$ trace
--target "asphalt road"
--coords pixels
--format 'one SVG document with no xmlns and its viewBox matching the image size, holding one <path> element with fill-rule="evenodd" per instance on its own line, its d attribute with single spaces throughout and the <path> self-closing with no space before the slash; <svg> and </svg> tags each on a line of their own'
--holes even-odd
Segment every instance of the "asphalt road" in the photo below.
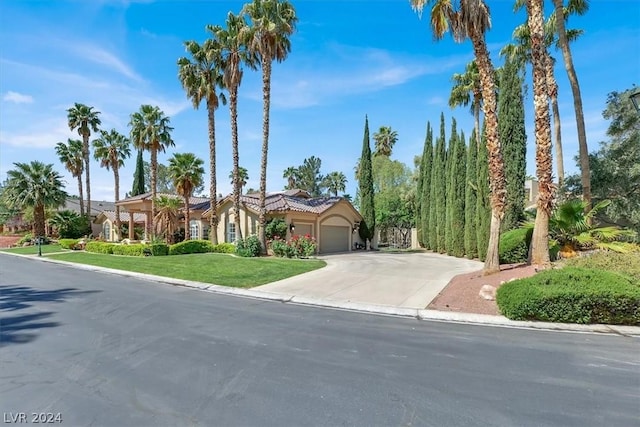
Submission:
<svg viewBox="0 0 640 427">
<path fill-rule="evenodd" d="M 563 333 L 441 323 L 362 314 L 226 296 L 8 256 L 0 254 L 0 406 L 5 422 L 17 414 L 48 413 L 61 415 L 62 425 L 75 426 L 350 426 L 633 426 L 640 420 L 640 339 L 619 336 Z"/>
</svg>

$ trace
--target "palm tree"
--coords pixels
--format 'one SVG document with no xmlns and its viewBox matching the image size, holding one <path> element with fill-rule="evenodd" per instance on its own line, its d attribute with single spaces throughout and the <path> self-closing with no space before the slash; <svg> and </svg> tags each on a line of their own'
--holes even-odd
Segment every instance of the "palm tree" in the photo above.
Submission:
<svg viewBox="0 0 640 427">
<path fill-rule="evenodd" d="M 215 38 L 207 40 L 201 45 L 194 41 L 185 42 L 186 49 L 194 60 L 183 57 L 178 60 L 179 72 L 178 76 L 184 89 L 187 93 L 187 97 L 191 99 L 196 110 L 204 98 L 206 103 L 208 120 L 210 178 L 209 186 L 210 210 L 210 238 L 214 245 L 218 243 L 217 232 L 218 223 L 217 210 L 216 150 L 215 127 L 215 111 L 221 102 L 226 105 L 226 99 L 223 93 L 217 91 L 224 88 L 221 68 L 222 60 L 220 43 Z"/>
<path fill-rule="evenodd" d="M 62 142 L 57 143 L 55 149 L 60 160 L 68 171 L 78 180 L 78 186 L 80 210 L 80 215 L 85 216 L 83 193 L 82 176 L 84 169 L 83 144 L 81 140 L 68 139 L 68 143 L 66 144 Z"/>
<path fill-rule="evenodd" d="M 50 228 L 56 228 L 59 238 L 74 238 L 78 237 L 78 232 L 80 221 L 85 219 L 82 216 L 75 212 L 70 210 L 63 210 L 55 213 L 48 221 Z"/>
<path fill-rule="evenodd" d="M 260 180 L 259 207 L 258 236 L 263 253 L 266 253 L 266 236 L 265 232 L 266 218 L 266 188 L 269 130 L 271 79 L 272 64 L 274 60 L 280 62 L 284 60 L 290 51 L 290 43 L 289 36 L 294 33 L 297 20 L 295 9 L 288 1 L 270 0 L 254 0 L 243 7 L 243 13 L 250 17 L 251 25 L 250 38 L 248 48 L 257 56 L 261 63 L 263 87 L 263 137 Z"/>
<path fill-rule="evenodd" d="M 10 208 L 25 209 L 33 209 L 34 228 L 36 236 L 45 236 L 45 208 L 55 208 L 64 205 L 67 195 L 63 188 L 62 176 L 54 170 L 52 164 L 46 164 L 36 161 L 29 163 L 14 163 L 15 169 L 7 171 L 8 179 L 2 195 Z"/>
<path fill-rule="evenodd" d="M 238 170 L 238 175 L 240 190 L 241 195 L 243 192 L 243 187 L 246 185 L 249 178 L 247 169 L 243 167 L 239 167 Z M 232 186 L 234 182 L 233 180 L 234 174 L 232 170 L 229 174 L 229 178 L 231 181 Z"/>
<path fill-rule="evenodd" d="M 174 234 L 179 225 L 178 213 L 182 203 L 180 199 L 174 197 L 170 197 L 165 195 L 161 195 L 156 202 L 157 212 L 156 216 L 154 218 L 154 232 L 158 235 L 164 235 L 166 244 L 173 244 Z"/>
<path fill-rule="evenodd" d="M 120 241 L 121 235 L 120 207 L 117 203 L 119 200 L 119 169 L 124 166 L 124 160 L 130 157 L 131 153 L 130 146 L 130 141 L 123 135 L 118 132 L 114 128 L 110 132 L 100 131 L 100 138 L 93 140 L 94 158 L 100 162 L 101 167 L 105 167 L 108 170 L 112 169 L 114 176 L 115 205 L 116 239 Z"/>
<path fill-rule="evenodd" d="M 157 192 L 157 174 L 158 166 L 157 155 L 159 151 L 164 152 L 167 147 L 172 147 L 175 145 L 171 137 L 171 132 L 173 128 L 169 126 L 170 120 L 158 107 L 149 105 L 142 105 L 139 111 L 131 114 L 129 126 L 131 127 L 130 139 L 134 147 L 140 150 L 150 151 L 151 182 L 152 210 L 152 219 L 157 215 L 155 203 Z M 153 224 L 149 224 L 148 227 L 149 236 L 154 228 Z"/>
<path fill-rule="evenodd" d="M 85 164 L 85 180 L 87 199 L 86 215 L 90 218 L 91 212 L 90 170 L 89 139 L 92 131 L 97 132 L 102 120 L 97 116 L 101 113 L 92 109 L 94 108 L 76 102 L 73 107 L 67 110 L 68 126 L 70 130 L 78 129 L 78 134 L 83 138 L 83 156 Z"/>
<path fill-rule="evenodd" d="M 390 157 L 393 147 L 397 141 L 398 137 L 397 132 L 388 126 L 381 126 L 378 132 L 374 133 L 373 137 L 375 142 L 374 156 L 383 156 Z"/>
<path fill-rule="evenodd" d="M 169 160 L 169 172 L 177 192 L 184 198 L 185 224 L 185 240 L 190 240 L 190 213 L 189 200 L 192 195 L 194 189 L 202 184 L 204 172 L 203 164 L 203 160 L 197 157 L 192 153 L 176 153 Z"/>
<path fill-rule="evenodd" d="M 327 190 L 329 194 L 333 193 L 336 198 L 339 191 L 345 192 L 346 188 L 347 179 L 344 173 L 335 171 L 330 173 L 324 177 L 323 185 Z"/>
<path fill-rule="evenodd" d="M 223 82 L 229 92 L 232 146 L 234 181 L 233 201 L 235 214 L 234 219 L 236 230 L 236 239 L 242 239 L 240 224 L 240 193 L 238 172 L 239 164 L 237 114 L 238 91 L 243 75 L 242 64 L 245 64 L 251 68 L 255 68 L 256 60 L 255 55 L 246 48 L 249 34 L 248 27 L 243 17 L 229 12 L 226 21 L 226 29 L 219 26 L 207 26 L 208 30 L 212 32 L 220 43 L 222 58 Z"/>
<path fill-rule="evenodd" d="M 555 7 L 555 19 L 557 28 L 558 44 L 561 49 L 574 100 L 574 107 L 576 119 L 579 149 L 579 157 L 581 173 L 582 195 L 586 203 L 585 207 L 585 211 L 589 211 L 592 205 L 591 194 L 589 156 L 587 142 L 580 88 L 573 62 L 571 51 L 569 45 L 569 40 L 565 26 L 566 15 L 562 0 L 552 0 Z M 584 14 L 588 9 L 588 4 L 586 0 L 569 0 L 569 7 L 568 11 L 580 15 Z"/>
<path fill-rule="evenodd" d="M 543 0 L 527 0 L 526 5 L 530 35 L 534 99 L 534 126 L 536 146 L 536 167 L 539 189 L 537 200 L 537 210 L 530 251 L 530 263 L 545 267 L 550 264 L 549 251 L 549 218 L 553 207 L 554 189 L 552 178 L 551 135 L 548 97 L 546 64 L 548 59 L 544 37 Z"/>
<path fill-rule="evenodd" d="M 488 248 L 484 266 L 484 274 L 490 274 L 500 271 L 499 260 L 499 247 L 500 225 L 505 209 L 505 198 L 506 192 L 503 160 L 498 128 L 497 113 L 497 102 L 495 88 L 495 71 L 491 62 L 485 39 L 485 33 L 491 26 L 489 9 L 484 0 L 460 0 L 457 10 L 451 0 L 410 0 L 414 10 L 421 12 L 427 3 L 434 3 L 431 13 L 431 24 L 435 38 L 440 40 L 450 29 L 455 41 L 461 42 L 467 38 L 471 40 L 474 50 L 474 55 L 479 71 L 486 128 L 485 132 L 488 155 L 492 215 Z"/>
<path fill-rule="evenodd" d="M 299 177 L 299 173 L 297 168 L 293 167 L 288 167 L 288 168 L 284 170 L 283 177 L 283 178 L 287 179 L 287 185 L 286 189 L 293 189 L 297 187 L 298 185 Z"/>
<path fill-rule="evenodd" d="M 476 143 L 478 147 L 481 141 L 480 122 L 480 111 L 482 103 L 482 90 L 480 84 L 480 80 L 479 73 L 476 61 L 474 59 L 465 66 L 465 72 L 461 74 L 455 73 L 452 78 L 454 85 L 452 88 L 449 100 L 449 105 L 452 109 L 458 106 L 466 106 L 471 104 L 471 110 L 474 116 L 474 125 L 476 137 Z"/>
</svg>

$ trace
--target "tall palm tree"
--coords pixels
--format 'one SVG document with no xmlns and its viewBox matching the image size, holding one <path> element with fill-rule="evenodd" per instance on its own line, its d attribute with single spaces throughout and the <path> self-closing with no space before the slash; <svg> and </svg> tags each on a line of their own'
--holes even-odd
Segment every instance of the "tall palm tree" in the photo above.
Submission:
<svg viewBox="0 0 640 427">
<path fill-rule="evenodd" d="M 151 181 L 152 211 L 152 222 L 156 215 L 157 176 L 158 165 L 157 156 L 158 152 L 164 152 L 166 148 L 175 146 L 170 134 L 173 129 L 170 125 L 170 120 L 158 107 L 149 105 L 142 105 L 139 111 L 131 114 L 129 126 L 131 126 L 130 139 L 134 147 L 138 149 L 150 152 Z M 148 234 L 151 235 L 154 228 L 152 224 L 148 224 Z"/>
<path fill-rule="evenodd" d="M 375 144 L 374 156 L 380 156 L 391 157 L 393 147 L 397 141 L 398 137 L 397 131 L 388 126 L 381 126 L 377 132 L 373 136 Z"/>
<path fill-rule="evenodd" d="M 213 38 L 207 40 L 201 45 L 194 41 L 185 42 L 186 49 L 194 60 L 184 57 L 178 60 L 179 71 L 178 76 L 187 95 L 192 101 L 194 108 L 198 108 L 203 99 L 206 103 L 208 120 L 209 155 L 210 177 L 209 187 L 210 209 L 210 238 L 213 244 L 218 244 L 217 231 L 218 224 L 217 207 L 216 153 L 215 120 L 215 111 L 221 103 L 226 104 L 226 98 L 220 90 L 224 88 L 221 65 L 222 59 L 220 45 L 213 34 Z"/>
<path fill-rule="evenodd" d="M 83 193 L 82 177 L 84 169 L 83 144 L 81 140 L 68 139 L 67 144 L 60 142 L 57 143 L 55 149 L 60 160 L 68 171 L 78 180 L 78 186 L 80 210 L 80 215 L 85 216 Z"/>
<path fill-rule="evenodd" d="M 552 175 L 551 134 L 548 97 L 546 64 L 548 60 L 544 38 L 543 0 L 526 0 L 531 47 L 531 59 L 533 71 L 534 113 L 534 126 L 536 145 L 536 171 L 538 182 L 537 213 L 531 242 L 530 257 L 530 263 L 546 267 L 550 264 L 549 249 L 549 220 L 553 206 L 554 190 Z"/>
<path fill-rule="evenodd" d="M 244 186 L 246 185 L 249 178 L 247 169 L 243 167 L 239 167 L 238 170 L 238 176 L 240 188 L 240 192 L 242 195 Z M 229 173 L 229 178 L 231 181 L 232 186 L 233 184 L 234 175 L 233 170 Z"/>
<path fill-rule="evenodd" d="M 292 189 L 296 188 L 298 184 L 299 176 L 298 169 L 294 167 L 289 167 L 283 171 L 283 178 L 287 179 L 287 185 L 286 189 Z"/>
<path fill-rule="evenodd" d="M 347 180 L 345 175 L 341 172 L 336 171 L 330 173 L 324 177 L 323 186 L 326 187 L 329 194 L 333 193 L 337 197 L 339 191 L 345 192 Z"/>
<path fill-rule="evenodd" d="M 95 107 L 91 107 L 78 103 L 74 103 L 74 107 L 67 109 L 68 126 L 70 130 L 77 129 L 78 133 L 83 138 L 83 156 L 85 164 L 85 179 L 87 202 L 86 214 L 89 218 L 91 214 L 91 200 L 90 177 L 90 164 L 89 139 L 92 131 L 97 132 L 101 123 L 99 116 L 100 112 L 92 110 Z"/>
<path fill-rule="evenodd" d="M 480 121 L 480 113 L 482 102 L 482 89 L 480 85 L 480 77 L 476 61 L 474 60 L 466 64 L 465 71 L 463 74 L 455 73 L 452 78 L 453 85 L 449 99 L 449 105 L 452 109 L 458 106 L 466 106 L 471 104 L 471 108 L 474 118 L 474 125 L 476 137 L 476 143 L 478 147 L 481 142 Z"/>
<path fill-rule="evenodd" d="M 115 207 L 116 239 L 120 241 L 121 235 L 120 207 L 117 203 L 119 200 L 119 169 L 124 166 L 124 160 L 130 157 L 131 153 L 130 146 L 130 142 L 126 137 L 112 128 L 110 132 L 100 131 L 100 137 L 96 139 L 92 142 L 94 150 L 94 158 L 100 162 L 101 167 L 104 167 L 108 170 L 112 170 L 114 175 Z"/>
<path fill-rule="evenodd" d="M 4 199 L 10 208 L 16 208 L 22 211 L 26 209 L 33 209 L 34 228 L 36 236 L 45 236 L 45 208 L 56 208 L 64 204 L 67 196 L 62 180 L 62 176 L 54 170 L 52 164 L 46 164 L 36 161 L 29 163 L 14 163 L 15 168 L 7 172 L 7 180 L 3 195 Z"/>
<path fill-rule="evenodd" d="M 578 137 L 581 178 L 583 200 L 586 202 L 585 209 L 585 213 L 592 209 L 590 177 L 590 169 L 586 133 L 580 88 L 569 45 L 569 40 L 565 26 L 566 15 L 563 0 L 552 0 L 555 7 L 555 19 L 557 28 L 558 44 L 562 52 L 565 66 L 568 76 L 573 95 Z M 582 16 L 588 9 L 588 4 L 587 0 L 569 0 L 569 11 Z"/>
<path fill-rule="evenodd" d="M 450 30 L 455 41 L 461 42 L 469 37 L 473 45 L 475 58 L 479 71 L 486 128 L 485 132 L 488 155 L 489 178 L 491 191 L 491 206 L 492 210 L 489 243 L 484 266 L 484 274 L 499 272 L 499 248 L 500 224 L 505 212 L 506 192 L 504 169 L 501 144 L 499 137 L 497 114 L 497 102 L 495 88 L 495 71 L 490 58 L 485 38 L 485 32 L 491 27 L 490 12 L 488 7 L 484 0 L 460 0 L 455 9 L 452 0 L 410 0 L 414 10 L 421 12 L 426 4 L 434 3 L 431 13 L 431 26 L 436 39 L 440 39 Z"/>
<path fill-rule="evenodd" d="M 223 82 L 229 92 L 230 110 L 234 182 L 233 201 L 235 214 L 234 219 L 236 230 L 236 239 L 242 239 L 240 224 L 240 193 L 238 172 L 239 164 L 238 141 L 237 111 L 238 97 L 238 90 L 242 80 L 243 72 L 242 65 L 244 64 L 252 68 L 256 68 L 256 57 L 247 47 L 249 32 L 247 24 L 242 15 L 235 15 L 230 11 L 227 16 L 225 28 L 218 26 L 208 26 L 207 29 L 212 32 L 220 43 L 222 58 Z"/>
<path fill-rule="evenodd" d="M 263 253 L 266 253 L 266 236 L 265 232 L 266 218 L 266 188 L 269 130 L 270 101 L 272 64 L 274 60 L 280 62 L 284 60 L 290 51 L 290 43 L 289 36 L 294 33 L 297 20 L 295 9 L 288 1 L 270 0 L 254 0 L 243 7 L 243 13 L 249 17 L 251 25 L 250 38 L 248 46 L 251 51 L 255 53 L 261 64 L 263 88 L 263 136 L 260 179 L 258 235 Z"/>
<path fill-rule="evenodd" d="M 178 229 L 179 223 L 178 215 L 182 202 L 179 198 L 171 197 L 165 195 L 161 195 L 156 202 L 157 212 L 156 216 L 154 218 L 154 233 L 157 235 L 163 235 L 167 244 L 171 244 L 174 243 L 174 232 Z"/>
<path fill-rule="evenodd" d="M 169 160 L 169 173 L 178 194 L 182 196 L 184 200 L 185 222 L 185 240 L 190 240 L 190 213 L 189 200 L 193 193 L 193 190 L 202 184 L 204 172 L 203 164 L 203 160 L 199 158 L 192 153 L 176 153 Z"/>
</svg>

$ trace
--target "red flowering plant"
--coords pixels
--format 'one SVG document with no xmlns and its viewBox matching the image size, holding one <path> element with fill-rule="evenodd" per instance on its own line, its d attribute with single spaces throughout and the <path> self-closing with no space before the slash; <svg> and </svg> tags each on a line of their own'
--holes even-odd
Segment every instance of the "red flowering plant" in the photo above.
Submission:
<svg viewBox="0 0 640 427">
<path fill-rule="evenodd" d="M 287 242 L 277 237 L 270 242 L 274 255 L 279 256 L 302 258 L 306 258 L 315 254 L 317 249 L 317 244 L 315 238 L 307 234 L 303 236 L 295 235 Z"/>
</svg>

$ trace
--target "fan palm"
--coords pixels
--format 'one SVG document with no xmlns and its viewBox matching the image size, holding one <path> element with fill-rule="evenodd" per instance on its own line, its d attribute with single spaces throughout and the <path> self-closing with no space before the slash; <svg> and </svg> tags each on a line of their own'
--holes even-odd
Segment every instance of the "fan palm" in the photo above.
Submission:
<svg viewBox="0 0 640 427">
<path fill-rule="evenodd" d="M 172 147 L 175 145 L 171 137 L 171 132 L 173 129 L 170 125 L 170 120 L 158 107 L 149 105 L 142 105 L 139 111 L 131 114 L 129 126 L 131 126 L 130 139 L 134 147 L 140 150 L 150 151 L 152 211 L 152 219 L 157 215 L 155 204 L 157 192 L 157 174 L 158 166 L 157 155 L 159 151 L 164 152 L 167 147 Z M 149 224 L 149 236 L 154 228 L 152 224 Z"/>
<path fill-rule="evenodd" d="M 90 167 L 89 139 L 92 131 L 97 132 L 101 123 L 99 116 L 100 112 L 92 110 L 94 108 L 76 102 L 73 107 L 67 110 L 68 126 L 70 130 L 77 129 L 78 133 L 83 138 L 83 157 L 85 164 L 85 180 L 87 200 L 87 205 L 86 214 L 89 218 L 91 214 Z"/>
<path fill-rule="evenodd" d="M 258 237 L 260 241 L 262 250 L 266 252 L 266 237 L 265 233 L 266 217 L 266 210 L 265 206 L 269 134 L 270 102 L 272 62 L 275 60 L 279 62 L 283 61 L 290 51 L 290 43 L 289 36 L 294 33 L 297 20 L 295 9 L 288 1 L 270 0 L 254 0 L 243 7 L 243 13 L 249 17 L 251 25 L 250 38 L 248 42 L 248 47 L 257 57 L 260 61 L 262 70 L 263 94 L 263 139 L 261 161 L 259 205 Z"/>
<path fill-rule="evenodd" d="M 243 187 L 246 185 L 249 178 L 247 169 L 243 167 L 239 167 L 238 170 L 238 175 L 240 190 L 241 195 L 243 191 Z M 233 180 L 234 174 L 232 170 L 229 175 L 229 179 L 231 180 L 231 184 L 233 185 Z"/>
<path fill-rule="evenodd" d="M 329 194 L 333 193 L 333 195 L 337 197 L 339 191 L 345 192 L 346 188 L 347 179 L 344 173 L 335 171 L 330 173 L 324 177 L 323 181 L 323 185 L 327 190 Z"/>
<path fill-rule="evenodd" d="M 83 218 L 77 213 L 70 210 L 63 210 L 55 213 L 48 221 L 49 226 L 56 229 L 60 238 L 76 238 L 82 235 L 78 233 L 80 222 Z"/>
<path fill-rule="evenodd" d="M 283 171 L 283 178 L 287 179 L 287 185 L 286 189 L 292 189 L 296 188 L 298 184 L 299 176 L 298 169 L 294 167 L 289 167 Z"/>
<path fill-rule="evenodd" d="M 242 80 L 243 72 L 242 65 L 244 64 L 252 68 L 256 68 L 256 59 L 255 54 L 248 50 L 247 45 L 250 34 L 247 24 L 242 16 L 235 15 L 230 11 L 227 16 L 225 28 L 218 26 L 208 26 L 207 29 L 214 34 L 220 45 L 222 57 L 223 82 L 229 93 L 232 148 L 234 179 L 233 201 L 235 213 L 234 218 L 237 239 L 242 239 L 240 219 L 240 192 L 238 174 L 239 162 L 237 114 L 238 90 Z"/>
<path fill-rule="evenodd" d="M 85 215 L 83 193 L 82 177 L 84 169 L 83 144 L 81 140 L 68 139 L 67 144 L 60 142 L 56 144 L 55 150 L 60 160 L 68 171 L 77 179 L 78 185 L 80 212 L 81 217 Z"/>
<path fill-rule="evenodd" d="M 63 188 L 62 176 L 54 170 L 52 164 L 46 164 L 36 161 L 29 163 L 14 163 L 15 168 L 7 172 L 8 179 L 3 194 L 4 199 L 10 208 L 27 209 L 33 209 L 35 235 L 40 236 L 45 236 L 45 208 L 56 208 L 64 204 L 67 196 Z"/>
<path fill-rule="evenodd" d="M 391 157 L 393 147 L 397 141 L 398 137 L 397 131 L 393 130 L 388 126 L 382 126 L 373 136 L 375 144 L 374 156 L 380 156 Z"/>
<path fill-rule="evenodd" d="M 178 76 L 187 95 L 192 101 L 194 108 L 198 109 L 201 102 L 205 100 L 207 109 L 208 123 L 210 177 L 209 187 L 210 209 L 210 237 L 213 244 L 217 244 L 217 228 L 218 224 L 217 209 L 216 151 L 215 120 L 215 111 L 221 103 L 226 104 L 226 99 L 223 93 L 218 91 L 224 88 L 222 76 L 222 60 L 220 44 L 213 38 L 207 40 L 201 45 L 194 41 L 185 42 L 186 49 L 194 60 L 184 57 L 178 59 L 179 72 Z"/>
<path fill-rule="evenodd" d="M 190 213 L 189 200 L 193 193 L 194 189 L 202 184 L 204 172 L 203 164 L 203 160 L 197 157 L 192 153 L 176 153 L 169 160 L 169 173 L 177 191 L 184 199 L 185 223 L 185 240 L 190 240 Z"/>
<path fill-rule="evenodd" d="M 485 33 L 491 26 L 490 13 L 489 8 L 484 0 L 459 0 L 457 10 L 452 0 L 411 0 L 412 7 L 420 13 L 426 4 L 430 3 L 434 4 L 431 10 L 431 25 L 435 39 L 441 39 L 445 33 L 450 31 L 455 41 L 461 42 L 469 37 L 473 45 L 475 59 L 478 67 L 486 128 L 485 133 L 487 144 L 492 213 L 488 248 L 484 266 L 484 274 L 499 272 L 499 247 L 500 225 L 505 212 L 506 194 L 504 167 L 498 128 L 497 113 L 497 104 L 495 88 L 495 71 L 490 58 L 485 38 Z"/>
<path fill-rule="evenodd" d="M 174 235 L 179 225 L 179 220 L 178 216 L 182 201 L 178 198 L 161 195 L 156 201 L 157 213 L 154 219 L 154 232 L 158 235 L 164 236 L 166 243 L 170 244 L 174 243 Z"/>
<path fill-rule="evenodd" d="M 100 131 L 100 137 L 93 141 L 94 154 L 94 158 L 100 162 L 100 165 L 108 170 L 112 170 L 114 175 L 115 207 L 116 239 L 120 241 L 121 235 L 121 230 L 120 207 L 117 203 L 119 200 L 119 169 L 124 166 L 124 160 L 130 157 L 131 153 L 130 146 L 130 141 L 123 135 L 118 132 L 114 128 L 110 132 Z"/>
<path fill-rule="evenodd" d="M 455 73 L 452 78 L 454 84 L 448 101 L 451 108 L 459 106 L 466 106 L 471 104 L 471 108 L 474 118 L 474 124 L 477 146 L 481 143 L 480 120 L 480 111 L 482 103 L 482 90 L 480 84 L 480 79 L 477 64 L 475 59 L 466 65 L 465 72 L 461 74 Z"/>
</svg>

